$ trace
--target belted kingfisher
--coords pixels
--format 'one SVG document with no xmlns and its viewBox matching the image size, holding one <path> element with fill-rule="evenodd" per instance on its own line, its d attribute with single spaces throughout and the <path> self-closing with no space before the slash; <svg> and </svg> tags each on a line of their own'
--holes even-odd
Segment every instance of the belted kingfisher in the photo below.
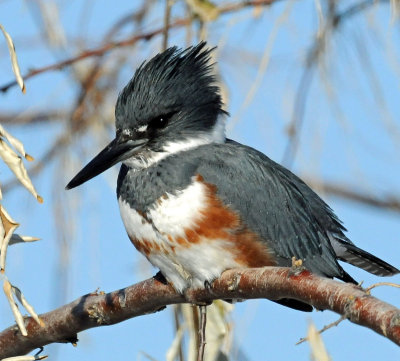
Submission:
<svg viewBox="0 0 400 361">
<path fill-rule="evenodd" d="M 378 276 L 389 276 L 400 272 L 398 269 L 354 245 L 344 234 L 346 230 L 331 208 L 298 177 L 260 152 L 225 137 L 224 123 L 228 114 L 222 108 L 222 102 L 210 62 L 210 49 L 202 42 L 183 51 L 173 46 L 142 64 L 119 95 L 115 108 L 116 126 L 116 138 L 78 173 L 65 188 L 70 189 L 80 185 L 117 163 L 122 161 L 117 184 L 117 195 L 121 216 L 128 235 L 134 245 L 163 275 L 176 290 L 182 293 L 189 288 L 200 288 L 211 283 L 225 270 L 239 267 L 291 266 L 292 258 L 301 259 L 305 268 L 316 274 L 349 282 L 357 283 L 341 266 L 338 261 L 345 261 Z M 284 299 L 277 302 L 300 310 L 309 311 L 312 307 L 295 300 Z"/>
</svg>

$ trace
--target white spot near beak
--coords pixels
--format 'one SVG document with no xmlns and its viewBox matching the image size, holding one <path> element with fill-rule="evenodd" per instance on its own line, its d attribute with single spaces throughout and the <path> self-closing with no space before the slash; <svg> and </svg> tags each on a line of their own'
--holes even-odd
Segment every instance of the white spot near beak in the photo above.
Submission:
<svg viewBox="0 0 400 361">
<path fill-rule="evenodd" d="M 146 125 L 143 125 L 137 128 L 137 132 L 145 132 L 147 129 L 148 125 L 144 124 Z"/>
</svg>

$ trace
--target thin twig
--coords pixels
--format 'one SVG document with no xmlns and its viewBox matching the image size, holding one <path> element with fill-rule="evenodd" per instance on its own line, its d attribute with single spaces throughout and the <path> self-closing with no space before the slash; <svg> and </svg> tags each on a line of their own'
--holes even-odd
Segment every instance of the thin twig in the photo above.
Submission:
<svg viewBox="0 0 400 361">
<path fill-rule="evenodd" d="M 334 26 L 335 26 L 340 22 L 342 22 L 347 19 L 356 15 L 370 7 L 379 4 L 388 4 L 390 0 L 378 0 L 380 1 L 372 0 L 363 0 L 359 2 L 351 5 L 347 8 L 341 12 L 335 15 L 334 22 Z"/>
<path fill-rule="evenodd" d="M 163 38 L 162 49 L 163 51 L 167 49 L 168 45 L 169 30 L 170 24 L 170 19 L 172 4 L 172 0 L 165 0 L 165 6 L 164 19 L 164 23 Z"/>
<path fill-rule="evenodd" d="M 174 320 L 175 334 L 177 334 L 179 329 L 181 328 L 181 324 L 180 320 L 181 310 L 180 308 L 183 306 L 179 305 L 174 305 L 173 309 L 174 315 Z M 182 342 L 180 342 L 179 345 L 178 357 L 179 361 L 184 361 L 182 345 Z"/>
<path fill-rule="evenodd" d="M 108 32 L 105 38 L 111 40 L 112 37 L 126 25 L 132 22 L 136 23 L 137 24 L 141 24 L 145 18 L 146 14 L 147 14 L 151 7 L 155 2 L 155 0 L 147 0 L 142 3 L 142 7 L 140 8 L 136 11 L 124 16 L 115 23 Z"/>
<path fill-rule="evenodd" d="M 330 4 L 327 11 L 325 24 L 322 29 L 318 31 L 315 39 L 307 54 L 302 75 L 300 79 L 293 108 L 291 120 L 288 129 L 288 142 L 284 154 L 282 162 L 286 167 L 291 168 L 293 162 L 299 145 L 300 131 L 304 122 L 305 111 L 307 103 L 308 95 L 312 82 L 316 64 L 317 64 L 325 50 L 327 38 L 333 28 L 333 24 L 335 16 L 335 6 Z"/>
<path fill-rule="evenodd" d="M 206 315 L 207 310 L 207 306 L 205 305 L 201 305 L 199 306 L 200 316 L 199 337 L 199 345 L 197 361 L 203 361 L 204 359 L 204 354 L 206 342 L 206 325 L 207 313 Z"/>
<path fill-rule="evenodd" d="M 338 326 L 342 321 L 346 320 L 347 317 L 344 315 L 342 315 L 339 319 L 325 326 L 320 330 L 319 329 L 318 333 L 321 334 L 327 330 L 335 326 Z M 303 337 L 305 338 L 302 338 L 295 344 L 298 345 L 306 341 L 308 341 L 308 337 Z"/>
<path fill-rule="evenodd" d="M 264 78 L 270 62 L 272 49 L 273 49 L 276 39 L 282 26 L 288 19 L 291 13 L 294 2 L 289 1 L 286 6 L 281 13 L 274 23 L 272 29 L 266 38 L 266 42 L 262 57 L 258 65 L 257 73 L 252 83 L 250 88 L 247 92 L 246 96 L 234 118 L 229 122 L 229 129 L 233 129 L 237 124 L 245 110 L 247 109 L 252 102 L 260 87 Z"/>
<path fill-rule="evenodd" d="M 191 308 L 191 313 L 193 322 L 192 327 L 192 329 L 195 335 L 195 337 L 193 337 L 193 349 L 198 350 L 199 350 L 200 346 L 200 342 L 199 333 L 200 328 L 199 309 L 197 305 L 193 304 Z"/>
<path fill-rule="evenodd" d="M 370 291 L 374 288 L 382 286 L 388 286 L 398 288 L 400 288 L 400 285 L 398 284 L 393 283 L 389 282 L 380 282 L 372 285 L 365 289 L 365 292 L 368 294 L 370 294 Z"/>
<path fill-rule="evenodd" d="M 311 65 L 306 65 L 303 71 L 298 87 L 296 94 L 295 102 L 293 107 L 292 118 L 287 130 L 288 138 L 288 142 L 286 147 L 284 153 L 282 160 L 282 164 L 289 168 L 292 166 L 296 153 L 298 149 L 299 141 L 299 136 L 303 123 L 306 106 L 309 90 L 310 90 L 314 73 L 314 63 L 309 64 Z"/>
<path fill-rule="evenodd" d="M 86 105 L 88 96 L 91 95 L 93 99 L 95 99 L 97 103 L 101 102 L 102 96 L 101 91 L 94 92 L 98 79 L 100 78 L 103 67 L 104 58 L 107 53 L 99 54 L 96 61 L 88 71 L 84 79 L 80 81 L 81 88 L 70 116 L 71 129 L 74 131 L 84 128 L 88 125 L 83 119 L 84 113 L 87 117 L 87 110 L 88 106 Z M 119 30 L 129 22 L 134 22 L 138 27 L 143 20 L 145 15 L 152 5 L 152 1 L 147 2 L 137 11 L 128 16 L 124 17 L 111 27 L 104 37 L 103 42 L 105 44 L 109 43 Z M 98 104 L 93 104 L 94 109 L 98 108 Z"/>
</svg>

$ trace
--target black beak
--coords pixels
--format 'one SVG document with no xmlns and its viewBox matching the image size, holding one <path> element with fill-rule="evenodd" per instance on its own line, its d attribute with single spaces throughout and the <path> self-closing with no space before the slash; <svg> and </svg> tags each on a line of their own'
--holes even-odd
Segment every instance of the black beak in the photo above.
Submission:
<svg viewBox="0 0 400 361">
<path fill-rule="evenodd" d="M 135 139 L 123 140 L 116 138 L 110 143 L 93 159 L 66 185 L 66 190 L 74 188 L 95 177 L 117 163 L 129 158 L 141 150 L 148 140 L 149 139 Z"/>
</svg>

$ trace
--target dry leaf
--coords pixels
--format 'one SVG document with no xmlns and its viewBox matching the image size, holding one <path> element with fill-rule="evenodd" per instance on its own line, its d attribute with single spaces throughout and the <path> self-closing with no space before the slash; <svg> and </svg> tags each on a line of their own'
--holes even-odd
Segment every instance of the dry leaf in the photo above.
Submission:
<svg viewBox="0 0 400 361">
<path fill-rule="evenodd" d="M 34 242 L 40 240 L 40 238 L 29 236 L 23 236 L 14 233 L 11 237 L 10 241 L 9 242 L 9 246 L 12 245 L 19 243 L 25 243 Z M 0 233 L 1 231 L 1 227 L 2 225 L 0 223 Z M 1 242 L 0 244 L 0 249 L 1 247 Z"/>
<path fill-rule="evenodd" d="M 43 328 L 44 324 L 43 320 L 39 318 L 33 307 L 29 304 L 23 294 L 17 286 L 11 285 L 12 289 L 12 290 L 14 294 L 22 305 L 26 310 L 38 324 Z"/>
<path fill-rule="evenodd" d="M 0 29 L 1 29 L 6 40 L 10 55 L 11 59 L 12 68 L 16 78 L 16 80 L 22 91 L 24 94 L 26 91 L 25 85 L 21 75 L 20 70 L 18 63 L 14 45 L 11 37 L 6 31 L 2 25 L 0 23 Z"/>
<path fill-rule="evenodd" d="M 5 280 L 3 284 L 3 289 L 11 308 L 14 315 L 14 317 L 22 335 L 27 337 L 27 331 L 24 324 L 24 320 L 22 315 L 20 312 L 18 307 L 13 298 L 12 290 L 12 286 L 8 280 Z"/>
<path fill-rule="evenodd" d="M 308 333 L 307 337 L 311 348 L 311 358 L 315 361 L 329 361 L 331 360 L 328 354 L 320 334 L 313 323 L 311 323 L 308 329 Z"/>
<path fill-rule="evenodd" d="M 22 160 L 4 140 L 0 138 L 0 156 L 3 160 L 8 166 L 22 184 L 29 192 L 35 196 L 37 200 L 41 203 L 43 202 L 43 198 L 38 194 L 31 181 L 28 175 Z"/>
<path fill-rule="evenodd" d="M 7 248 L 12 235 L 14 231 L 19 225 L 19 224 L 15 222 L 1 205 L 0 206 L 0 218 L 4 232 L 4 236 L 1 243 L 0 254 L 0 271 L 4 273 L 5 267 L 5 261 L 7 252 Z"/>
<path fill-rule="evenodd" d="M 16 150 L 19 153 L 29 161 L 33 161 L 34 159 L 33 157 L 26 153 L 26 152 L 22 143 L 3 128 L 1 124 L 0 125 L 0 136 L 4 137 Z"/>
</svg>

